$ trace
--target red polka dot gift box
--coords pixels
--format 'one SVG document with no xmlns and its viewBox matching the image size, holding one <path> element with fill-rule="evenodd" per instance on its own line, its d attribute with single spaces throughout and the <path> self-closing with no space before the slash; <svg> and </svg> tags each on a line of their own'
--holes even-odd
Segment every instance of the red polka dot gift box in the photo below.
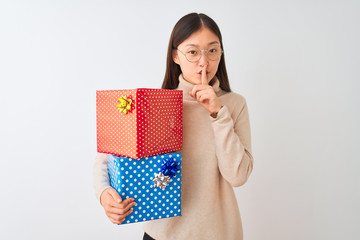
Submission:
<svg viewBox="0 0 360 240">
<path fill-rule="evenodd" d="M 183 94 L 181 90 L 153 89 L 138 88 L 130 90 L 106 90 L 96 91 L 96 108 L 97 130 L 97 151 L 101 153 L 107 153 L 137 159 L 155 155 L 164 154 L 177 151 L 182 149 L 182 140 L 183 130 L 182 125 L 183 101 Z"/>
</svg>

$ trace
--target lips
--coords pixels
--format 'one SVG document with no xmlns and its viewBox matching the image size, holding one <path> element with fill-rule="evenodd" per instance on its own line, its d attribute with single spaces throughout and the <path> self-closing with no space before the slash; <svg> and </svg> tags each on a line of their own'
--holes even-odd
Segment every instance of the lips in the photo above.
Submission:
<svg viewBox="0 0 360 240">
<path fill-rule="evenodd" d="M 201 75 L 202 74 L 202 70 L 197 73 Z M 207 72 L 206 70 L 206 74 L 209 74 L 208 70 Z"/>
</svg>

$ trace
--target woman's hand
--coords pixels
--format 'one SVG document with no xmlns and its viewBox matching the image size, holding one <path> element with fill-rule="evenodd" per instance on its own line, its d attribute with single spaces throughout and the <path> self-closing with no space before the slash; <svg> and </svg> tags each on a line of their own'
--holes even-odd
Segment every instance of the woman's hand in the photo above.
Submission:
<svg viewBox="0 0 360 240">
<path fill-rule="evenodd" d="M 131 214 L 133 211 L 131 208 L 136 205 L 133 198 L 129 198 L 123 201 L 122 200 L 120 196 L 115 189 L 110 187 L 104 190 L 101 195 L 100 198 L 101 205 L 103 206 L 106 214 L 112 223 L 117 224 L 119 224 L 123 222 L 127 216 Z"/>
<path fill-rule="evenodd" d="M 200 85 L 195 85 L 191 92 L 189 94 L 195 99 L 199 102 L 199 104 L 203 106 L 206 110 L 210 112 L 210 114 L 216 114 L 221 108 L 221 106 L 213 87 L 208 84 L 208 80 L 206 75 L 206 71 L 207 65 L 204 65 L 201 75 L 202 84 Z"/>
</svg>

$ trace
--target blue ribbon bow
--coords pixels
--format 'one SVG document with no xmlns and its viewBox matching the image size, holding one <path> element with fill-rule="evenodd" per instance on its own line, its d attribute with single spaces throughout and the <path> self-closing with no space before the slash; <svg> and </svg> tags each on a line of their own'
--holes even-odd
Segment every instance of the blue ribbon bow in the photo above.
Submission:
<svg viewBox="0 0 360 240">
<path fill-rule="evenodd" d="M 170 178 L 174 177 L 177 171 L 180 170 L 179 164 L 181 163 L 177 162 L 176 163 L 176 159 L 171 158 L 169 159 L 164 159 L 161 167 L 161 171 L 165 176 L 169 176 Z"/>
</svg>

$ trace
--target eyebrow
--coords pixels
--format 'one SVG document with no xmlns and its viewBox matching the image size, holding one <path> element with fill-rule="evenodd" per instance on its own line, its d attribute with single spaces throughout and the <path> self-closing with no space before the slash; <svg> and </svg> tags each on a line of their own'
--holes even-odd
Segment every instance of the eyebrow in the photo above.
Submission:
<svg viewBox="0 0 360 240">
<path fill-rule="evenodd" d="M 209 43 L 208 46 L 211 45 L 215 44 L 219 44 L 219 42 L 217 41 L 213 41 Z M 184 46 L 194 46 L 198 47 L 200 45 L 192 44 L 188 44 Z"/>
</svg>

